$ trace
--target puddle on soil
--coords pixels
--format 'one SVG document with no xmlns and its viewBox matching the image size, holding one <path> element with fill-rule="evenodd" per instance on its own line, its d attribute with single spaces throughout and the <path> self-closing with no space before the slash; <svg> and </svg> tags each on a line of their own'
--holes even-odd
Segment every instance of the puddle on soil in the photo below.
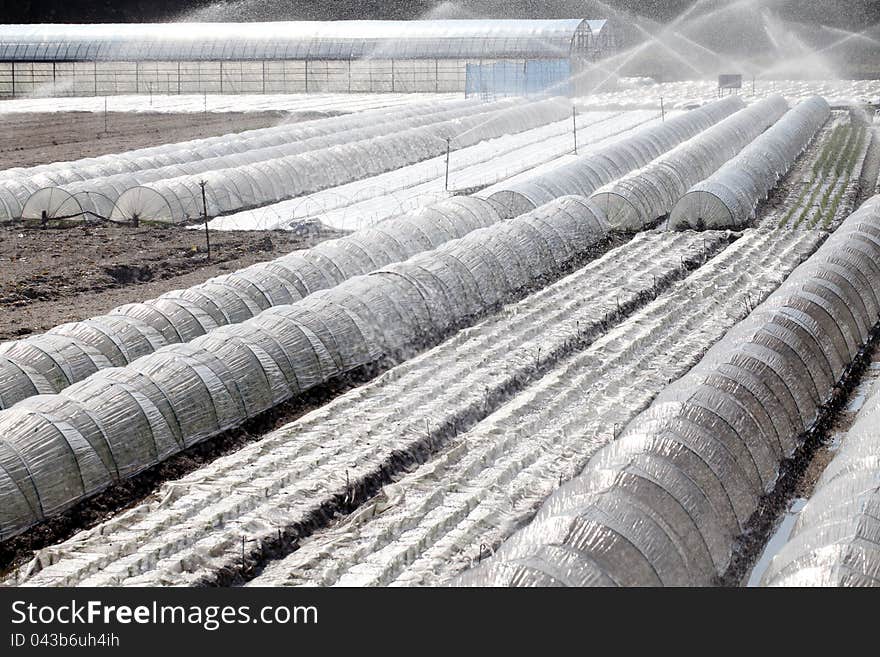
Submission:
<svg viewBox="0 0 880 657">
<path fill-rule="evenodd" d="M 808 500 L 799 497 L 792 500 L 783 518 L 771 536 L 749 576 L 747 583 L 748 587 L 758 587 L 761 579 L 773 558 L 782 548 L 787 543 L 800 512 Z"/>
<path fill-rule="evenodd" d="M 841 445 L 844 438 L 845 438 L 847 431 L 837 431 L 829 435 L 829 439 L 825 447 L 829 452 L 837 452 Z"/>
</svg>

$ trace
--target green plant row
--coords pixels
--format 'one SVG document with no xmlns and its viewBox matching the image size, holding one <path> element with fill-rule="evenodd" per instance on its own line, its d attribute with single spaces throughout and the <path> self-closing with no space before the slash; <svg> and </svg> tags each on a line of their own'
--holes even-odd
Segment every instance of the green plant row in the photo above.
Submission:
<svg viewBox="0 0 880 657">
<path fill-rule="evenodd" d="M 846 188 L 846 182 L 851 180 L 860 155 L 863 149 L 867 130 L 865 126 L 859 126 L 855 131 L 855 137 L 849 152 L 842 160 L 838 168 L 839 174 L 844 180 L 844 184 L 839 186 L 829 208 L 826 208 L 823 212 L 822 226 L 827 229 L 831 227 L 833 221 L 836 216 L 841 201 Z"/>
<path fill-rule="evenodd" d="M 821 152 L 819 157 L 814 164 L 813 169 L 814 178 L 827 174 L 834 159 L 836 154 L 841 150 L 848 136 L 849 125 L 838 125 L 833 129 L 830 138 L 826 142 Z"/>
<path fill-rule="evenodd" d="M 830 137 L 826 138 L 819 156 L 813 164 L 813 181 L 817 180 L 827 170 L 835 152 L 840 149 L 844 138 L 845 125 L 838 125 L 833 128 Z M 782 228 L 790 224 L 796 215 L 798 215 L 793 227 L 799 226 L 805 218 L 808 210 L 811 206 L 817 192 L 813 186 L 804 185 L 796 200 L 779 222 L 778 228 Z M 806 197 L 811 191 L 809 202 L 805 203 Z"/>
<path fill-rule="evenodd" d="M 788 225 L 797 214 L 793 229 L 803 224 L 809 227 L 823 226 L 828 229 L 836 215 L 846 185 L 841 183 L 841 179 L 848 181 L 851 177 L 864 143 L 866 128 L 862 126 L 855 127 L 850 124 L 837 126 L 833 129 L 813 167 L 814 181 L 819 183 L 802 190 L 796 202 L 779 223 L 780 228 Z M 821 181 L 832 176 L 834 180 L 825 189 L 818 204 L 818 210 L 813 210 L 822 187 Z"/>
</svg>

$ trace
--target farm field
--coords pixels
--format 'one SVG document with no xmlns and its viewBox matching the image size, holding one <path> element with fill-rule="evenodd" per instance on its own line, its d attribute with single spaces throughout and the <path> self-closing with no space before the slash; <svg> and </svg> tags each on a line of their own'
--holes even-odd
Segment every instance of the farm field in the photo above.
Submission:
<svg viewBox="0 0 880 657">
<path fill-rule="evenodd" d="M 268 127 L 283 122 L 297 120 L 298 115 L 275 111 L 207 115 L 170 113 L 166 114 L 115 112 L 108 113 L 106 123 L 102 113 L 69 112 L 4 114 L 0 110 L 0 156 L 3 160 L 4 168 L 24 167 L 102 155 L 178 141 L 225 134 L 233 124 L 238 131 Z M 314 118 L 314 114 L 299 115 L 303 119 Z"/>
<path fill-rule="evenodd" d="M 459 94 L 337 94 L 111 97 L 105 132 L 102 98 L 0 100 L 0 264 L 0 580 L 7 586 L 177 586 L 844 585 L 876 583 L 871 487 L 877 480 L 877 352 L 880 333 L 880 132 L 867 102 L 880 93 L 877 81 L 758 81 L 720 99 L 711 82 L 649 84 L 625 79 L 617 91 L 574 98 L 464 98 Z"/>
<path fill-rule="evenodd" d="M 204 232 L 173 229 L 133 228 L 111 225 L 91 225 L 42 230 L 31 227 L 0 227 L 0 340 L 8 340 L 48 330 L 60 324 L 85 319 L 121 305 L 199 283 L 210 277 L 236 270 L 297 249 L 313 245 L 322 239 L 337 236 L 333 232 L 253 231 L 222 232 L 211 235 L 212 259 L 207 258 Z"/>
<path fill-rule="evenodd" d="M 596 93 L 578 100 L 578 104 L 585 109 L 616 109 L 659 108 L 661 96 L 671 109 L 680 103 L 709 100 L 718 96 L 717 84 L 713 81 L 690 81 L 657 83 L 635 80 L 624 82 L 620 90 Z M 814 95 L 821 95 L 833 106 L 861 105 L 873 102 L 878 96 L 877 80 L 772 80 L 756 79 L 753 92 L 751 79 L 745 78 L 743 82 L 742 94 L 748 98 L 761 98 L 778 93 L 793 102 Z"/>
<path fill-rule="evenodd" d="M 301 112 L 342 113 L 408 104 L 417 99 L 432 102 L 440 102 L 459 98 L 461 94 L 398 94 L 392 93 L 370 94 L 328 93 L 286 94 L 204 94 L 163 95 L 158 93 L 151 95 L 127 95 L 107 96 L 108 111 L 126 113 L 156 113 L 179 114 L 215 113 L 222 116 L 242 112 L 273 112 L 296 113 Z M 0 101 L 0 114 L 24 114 L 66 112 L 104 113 L 104 97 L 46 97 L 48 98 L 8 99 Z"/>
</svg>

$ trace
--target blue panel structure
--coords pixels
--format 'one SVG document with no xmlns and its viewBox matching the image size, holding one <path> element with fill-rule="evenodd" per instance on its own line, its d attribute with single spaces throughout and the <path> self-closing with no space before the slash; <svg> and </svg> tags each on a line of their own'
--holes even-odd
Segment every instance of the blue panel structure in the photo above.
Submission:
<svg viewBox="0 0 880 657">
<path fill-rule="evenodd" d="M 466 69 L 466 95 L 471 96 L 491 97 L 520 95 L 527 96 L 550 95 L 571 95 L 572 90 L 571 77 L 571 62 L 567 59 L 544 59 L 540 60 L 504 61 L 489 64 L 469 63 Z"/>
</svg>

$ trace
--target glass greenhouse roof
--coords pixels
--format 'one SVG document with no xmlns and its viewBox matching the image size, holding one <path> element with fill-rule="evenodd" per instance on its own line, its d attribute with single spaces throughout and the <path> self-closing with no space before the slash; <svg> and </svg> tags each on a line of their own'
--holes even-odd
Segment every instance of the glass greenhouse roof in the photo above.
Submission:
<svg viewBox="0 0 880 657">
<path fill-rule="evenodd" d="M 606 20 L 565 19 L 561 20 L 470 20 L 290 22 L 244 23 L 90 24 L 0 25 L 0 61 L 64 61 L 225 60 L 410 58 L 497 58 L 518 57 L 549 58 L 570 56 L 576 35 L 596 36 L 604 27 Z"/>
</svg>

